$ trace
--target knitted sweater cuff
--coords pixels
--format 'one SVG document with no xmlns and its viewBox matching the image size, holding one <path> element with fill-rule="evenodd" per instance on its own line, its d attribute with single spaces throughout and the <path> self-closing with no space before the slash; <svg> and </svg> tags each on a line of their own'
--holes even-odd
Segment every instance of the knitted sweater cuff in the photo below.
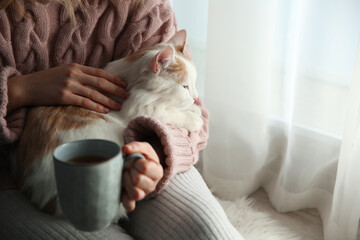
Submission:
<svg viewBox="0 0 360 240">
<path fill-rule="evenodd" d="M 143 116 L 138 117 L 131 120 L 124 132 L 124 140 L 126 144 L 132 141 L 147 141 L 155 136 L 159 138 L 163 147 L 165 156 L 164 176 L 163 177 L 158 184 L 154 194 L 159 193 L 165 188 L 172 177 L 177 173 L 190 170 L 191 166 L 197 162 L 198 160 L 199 151 L 205 148 L 208 137 L 208 114 L 200 99 L 198 103 L 202 110 L 204 124 L 202 130 L 191 132 L 183 128 L 178 128 L 170 124 L 164 124 L 154 118 Z"/>
<path fill-rule="evenodd" d="M 196 157 L 190 145 L 190 140 L 185 129 L 174 128 L 174 126 L 161 123 L 156 119 L 149 117 L 142 116 L 134 119 L 130 122 L 124 133 L 124 139 L 125 143 L 133 141 L 147 141 L 155 136 L 159 137 L 164 150 L 165 157 L 164 175 L 157 187 L 156 192 L 160 192 L 164 188 L 175 173 L 189 170 L 191 165 L 194 163 Z"/>
<path fill-rule="evenodd" d="M 25 109 L 20 109 L 15 111 L 10 114 L 7 114 L 8 95 L 7 82 L 9 77 L 21 75 L 15 68 L 8 66 L 4 67 L 0 68 L 0 144 L 13 142 L 18 139 L 23 129 L 25 121 L 26 111 Z"/>
</svg>

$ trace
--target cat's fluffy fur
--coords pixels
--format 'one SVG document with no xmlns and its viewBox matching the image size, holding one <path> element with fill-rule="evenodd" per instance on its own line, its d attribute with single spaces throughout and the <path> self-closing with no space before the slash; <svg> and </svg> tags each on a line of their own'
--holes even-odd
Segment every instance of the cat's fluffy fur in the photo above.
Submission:
<svg viewBox="0 0 360 240">
<path fill-rule="evenodd" d="M 156 118 L 165 123 L 169 123 L 192 131 L 200 129 L 203 123 L 200 109 L 193 101 L 198 97 L 195 87 L 196 71 L 194 66 L 188 58 L 186 42 L 186 31 L 180 31 L 167 43 L 159 44 L 149 48 L 138 51 L 126 58 L 109 63 L 105 68 L 107 72 L 123 77 L 128 83 L 128 89 L 131 95 L 123 104 L 121 111 L 112 111 L 107 114 L 100 114 L 82 108 L 70 106 L 37 107 L 31 109 L 28 114 L 27 122 L 19 143 L 15 167 L 15 176 L 22 191 L 27 192 L 31 200 L 40 209 L 53 213 L 61 213 L 56 198 L 56 186 L 53 166 L 52 153 L 55 147 L 63 143 L 81 139 L 98 138 L 112 140 L 123 146 L 123 132 L 128 123 L 132 118 L 145 115 Z"/>
</svg>

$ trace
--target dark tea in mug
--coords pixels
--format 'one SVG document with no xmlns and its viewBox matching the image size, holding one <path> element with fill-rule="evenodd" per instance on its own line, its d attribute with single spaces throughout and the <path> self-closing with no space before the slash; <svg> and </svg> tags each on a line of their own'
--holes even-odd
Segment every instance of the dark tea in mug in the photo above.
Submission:
<svg viewBox="0 0 360 240">
<path fill-rule="evenodd" d="M 104 157 L 98 156 L 79 156 L 81 157 L 76 157 L 69 160 L 67 161 L 73 163 L 74 163 L 91 164 L 104 162 L 109 159 Z"/>
</svg>

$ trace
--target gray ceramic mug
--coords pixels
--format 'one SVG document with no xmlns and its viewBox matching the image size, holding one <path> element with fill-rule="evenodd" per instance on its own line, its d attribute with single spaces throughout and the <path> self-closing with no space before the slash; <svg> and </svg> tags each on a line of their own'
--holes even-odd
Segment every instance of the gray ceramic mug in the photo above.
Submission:
<svg viewBox="0 0 360 240">
<path fill-rule="evenodd" d="M 133 154 L 128 156 L 123 159 L 121 149 L 117 143 L 106 140 L 96 139 L 87 139 L 68 143 L 58 146 L 54 151 L 53 156 L 55 167 L 55 173 L 58 196 L 62 212 L 67 219 L 78 229 L 84 231 L 95 231 L 105 228 L 110 225 L 119 212 L 121 188 L 122 171 L 124 166 L 133 159 L 144 158 L 140 153 Z M 83 157 L 92 156 L 94 162 L 82 162 Z M 97 157 L 102 158 L 97 160 Z M 78 162 L 79 158 L 82 161 Z"/>
</svg>

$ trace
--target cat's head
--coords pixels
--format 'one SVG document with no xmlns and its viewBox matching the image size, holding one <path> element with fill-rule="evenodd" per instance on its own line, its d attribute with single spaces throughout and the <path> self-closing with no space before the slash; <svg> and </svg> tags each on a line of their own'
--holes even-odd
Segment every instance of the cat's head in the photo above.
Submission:
<svg viewBox="0 0 360 240">
<path fill-rule="evenodd" d="M 146 90 L 150 93 L 158 94 L 168 101 L 174 100 L 173 104 L 184 105 L 193 104 L 198 95 L 195 85 L 197 75 L 195 67 L 191 59 L 190 49 L 187 44 L 187 35 L 185 30 L 181 30 L 174 35 L 168 42 L 155 45 L 155 46 L 138 51 L 126 58 L 126 61 L 130 62 L 136 67 L 136 71 L 141 75 L 128 82 L 130 91 L 132 92 L 138 90 Z M 133 71 L 133 77 L 135 74 Z"/>
<path fill-rule="evenodd" d="M 186 30 L 181 30 L 174 35 L 168 42 L 166 47 L 166 43 L 163 47 L 152 59 L 149 67 L 152 72 L 157 75 L 169 80 L 175 80 L 178 85 L 183 89 L 185 89 L 187 94 L 195 101 L 198 95 L 195 85 L 197 74 L 196 70 L 191 58 L 190 49 L 187 43 Z"/>
</svg>

